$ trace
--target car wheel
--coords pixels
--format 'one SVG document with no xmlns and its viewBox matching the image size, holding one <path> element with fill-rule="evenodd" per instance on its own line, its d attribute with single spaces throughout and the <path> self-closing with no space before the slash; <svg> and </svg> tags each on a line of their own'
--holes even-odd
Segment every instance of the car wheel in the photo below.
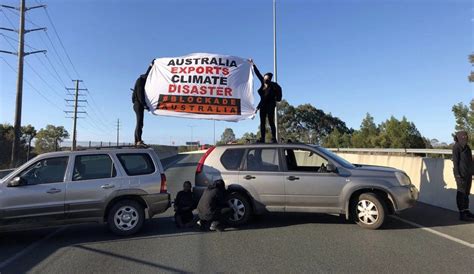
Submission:
<svg viewBox="0 0 474 274">
<path fill-rule="evenodd" d="M 246 197 L 240 193 L 234 192 L 227 197 L 227 202 L 230 208 L 234 211 L 228 220 L 228 225 L 233 226 L 237 226 L 242 225 L 248 222 L 251 212 L 250 203 Z"/>
<path fill-rule="evenodd" d="M 385 202 L 381 199 L 374 193 L 364 193 L 359 196 L 357 200 L 353 205 L 353 216 L 356 223 L 360 226 L 364 228 L 371 229 L 377 229 L 383 225 L 387 213 Z"/>
<path fill-rule="evenodd" d="M 109 212 L 107 219 L 109 228 L 114 234 L 122 236 L 126 236 L 134 234 L 139 231 L 142 227 L 144 222 L 145 217 L 144 210 L 143 206 L 137 202 L 132 200 L 123 200 L 114 204 Z"/>
</svg>

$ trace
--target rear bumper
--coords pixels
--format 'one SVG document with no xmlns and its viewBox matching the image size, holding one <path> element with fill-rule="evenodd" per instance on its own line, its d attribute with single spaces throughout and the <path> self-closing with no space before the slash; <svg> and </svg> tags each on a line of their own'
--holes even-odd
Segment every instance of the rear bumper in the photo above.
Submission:
<svg viewBox="0 0 474 274">
<path fill-rule="evenodd" d="M 157 214 L 165 212 L 171 205 L 171 197 L 169 193 L 161 193 L 157 194 L 153 194 L 145 195 L 141 196 L 145 201 L 147 205 L 148 209 L 149 216 L 150 218 Z"/>
<path fill-rule="evenodd" d="M 405 209 L 413 207 L 416 203 L 418 199 L 419 195 L 419 192 L 417 188 L 413 185 L 408 185 L 410 186 L 403 186 L 391 188 L 390 190 L 392 197 L 394 200 L 394 208 L 396 212 L 401 211 Z"/>
</svg>

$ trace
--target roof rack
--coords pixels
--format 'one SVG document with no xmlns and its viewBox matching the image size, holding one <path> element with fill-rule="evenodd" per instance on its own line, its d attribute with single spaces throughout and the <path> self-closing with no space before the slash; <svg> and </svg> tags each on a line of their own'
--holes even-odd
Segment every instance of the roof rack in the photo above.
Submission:
<svg viewBox="0 0 474 274">
<path fill-rule="evenodd" d="M 150 146 L 144 147 L 138 147 L 134 145 L 124 145 L 120 146 L 110 146 L 92 147 L 88 147 L 76 149 L 79 151 L 88 150 L 93 150 L 110 149 L 128 149 L 133 148 L 137 149 L 150 148 Z"/>
</svg>

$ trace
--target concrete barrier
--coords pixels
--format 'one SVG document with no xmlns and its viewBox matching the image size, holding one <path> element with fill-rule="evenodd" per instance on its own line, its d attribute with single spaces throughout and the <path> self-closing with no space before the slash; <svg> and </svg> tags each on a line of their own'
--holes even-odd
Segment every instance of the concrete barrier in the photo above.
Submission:
<svg viewBox="0 0 474 274">
<path fill-rule="evenodd" d="M 444 208 L 457 211 L 456 200 L 456 185 L 453 173 L 453 161 L 440 158 L 435 158 L 408 156 L 380 155 L 376 155 L 349 153 L 337 152 L 338 155 L 353 163 L 386 166 L 393 167 L 405 171 L 410 177 L 412 182 L 420 191 L 420 195 L 419 200 L 425 203 Z M 471 189 L 471 193 L 470 198 L 471 202 L 470 207 L 471 211 L 474 211 L 474 189 Z"/>
</svg>

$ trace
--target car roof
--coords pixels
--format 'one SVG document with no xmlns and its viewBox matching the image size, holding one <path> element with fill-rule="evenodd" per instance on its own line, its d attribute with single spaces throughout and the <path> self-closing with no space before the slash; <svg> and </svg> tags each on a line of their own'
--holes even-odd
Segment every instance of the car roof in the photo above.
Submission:
<svg viewBox="0 0 474 274">
<path fill-rule="evenodd" d="M 245 148 L 266 147 L 281 147 L 286 148 L 297 147 L 301 148 L 302 147 L 312 148 L 319 147 L 318 145 L 307 144 L 303 143 L 253 143 L 251 144 L 233 144 L 217 145 L 217 147 L 228 148 Z"/>
<path fill-rule="evenodd" d="M 104 153 L 141 153 L 153 151 L 153 149 L 151 148 L 139 148 L 128 147 L 124 148 L 95 148 L 87 149 L 72 151 L 63 151 L 51 152 L 38 155 L 44 157 L 55 156 L 79 155 L 103 154 Z"/>
</svg>

